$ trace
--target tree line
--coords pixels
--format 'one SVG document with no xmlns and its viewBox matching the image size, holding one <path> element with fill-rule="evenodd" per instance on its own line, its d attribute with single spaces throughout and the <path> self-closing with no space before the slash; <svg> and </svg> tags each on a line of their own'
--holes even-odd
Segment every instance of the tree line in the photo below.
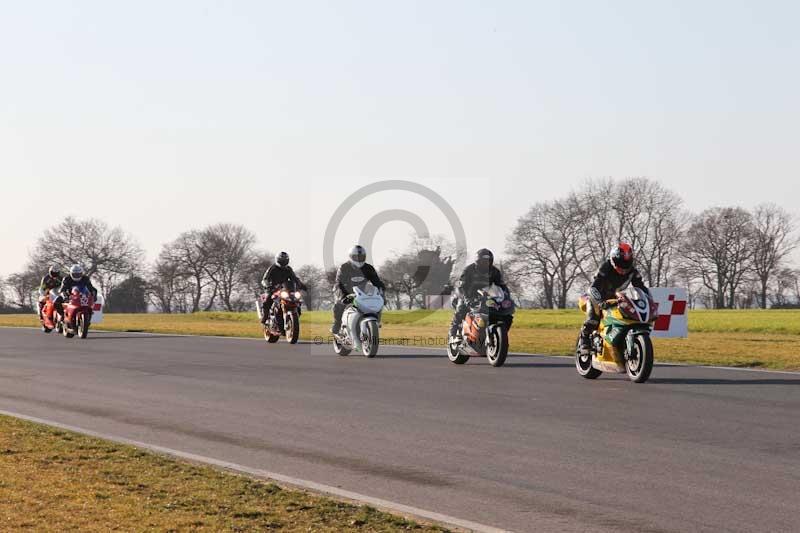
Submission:
<svg viewBox="0 0 800 533">
<path fill-rule="evenodd" d="M 637 265 L 649 286 L 679 286 L 687 288 L 691 305 L 713 308 L 788 307 L 800 304 L 800 272 L 792 265 L 791 256 L 798 244 L 795 217 L 774 204 L 763 204 L 749 211 L 740 207 L 713 207 L 696 214 L 688 212 L 679 196 L 659 182 L 644 177 L 621 180 L 603 179 L 587 181 L 580 189 L 561 198 L 534 204 L 518 221 L 507 238 L 504 259 L 499 263 L 517 299 L 524 307 L 563 308 L 571 306 L 615 243 L 629 241 L 637 252 Z M 108 312 L 144 312 L 185 313 L 216 310 L 235 311 L 252 310 L 264 272 L 272 263 L 274 253 L 257 248 L 255 235 L 242 225 L 221 223 L 187 231 L 163 245 L 154 262 L 146 264 L 142 249 L 133 236 L 100 220 L 69 217 L 45 231 L 37 241 L 24 269 L 0 279 L 0 310 L 32 309 L 38 284 L 49 265 L 82 264 L 106 298 Z M 424 307 L 426 286 L 420 275 L 423 250 L 434 247 L 451 265 L 464 257 L 446 238 L 414 239 L 408 249 L 379 264 L 379 272 L 387 286 L 387 307 L 399 309 Z M 310 310 L 331 307 L 334 273 L 315 265 L 303 265 L 294 269 L 307 286 L 305 301 Z"/>
<path fill-rule="evenodd" d="M 506 273 L 537 308 L 566 308 L 576 293 L 583 290 L 612 246 L 621 240 L 631 243 L 636 252 L 637 266 L 649 286 L 679 286 L 687 289 L 692 307 L 722 308 L 781 307 L 800 304 L 800 272 L 792 266 L 791 255 L 798 245 L 795 219 L 790 213 L 775 204 L 762 204 L 751 210 L 734 206 L 709 208 L 696 214 L 687 211 L 680 197 L 657 181 L 645 178 L 632 178 L 618 181 L 606 179 L 588 181 L 580 190 L 559 199 L 534 204 L 518 221 L 507 240 Z"/>
</svg>

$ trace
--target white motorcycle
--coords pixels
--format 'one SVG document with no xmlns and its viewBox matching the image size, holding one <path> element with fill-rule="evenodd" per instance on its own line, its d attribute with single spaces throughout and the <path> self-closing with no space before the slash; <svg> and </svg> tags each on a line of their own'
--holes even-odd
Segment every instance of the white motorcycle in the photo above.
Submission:
<svg viewBox="0 0 800 533">
<path fill-rule="evenodd" d="M 352 297 L 352 303 L 345 308 L 342 317 L 342 326 L 338 334 L 333 334 L 333 345 L 335 353 L 341 356 L 349 355 L 352 350 L 360 351 L 368 358 L 374 357 L 377 353 L 379 345 L 379 316 L 384 304 L 384 299 L 381 293 L 376 287 L 369 285 L 367 290 L 362 290 L 358 287 L 354 287 L 354 293 Z"/>
</svg>

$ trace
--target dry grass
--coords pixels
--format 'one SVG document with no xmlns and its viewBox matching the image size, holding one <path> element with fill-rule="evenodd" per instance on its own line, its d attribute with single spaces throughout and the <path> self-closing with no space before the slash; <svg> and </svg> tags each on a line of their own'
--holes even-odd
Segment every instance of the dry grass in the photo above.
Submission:
<svg viewBox="0 0 800 533">
<path fill-rule="evenodd" d="M 444 531 L 438 527 L 425 526 L 364 506 L 358 506 L 295 490 L 288 490 L 271 483 L 179 461 L 133 448 L 7 417 L 0 417 L 0 530 L 61 531 L 71 530 L 90 531 L 261 531 L 277 529 L 285 531 L 357 531 L 376 532 L 406 530 Z"/>
<path fill-rule="evenodd" d="M 689 339 L 655 339 L 657 361 L 716 365 L 800 370 L 800 310 L 710 311 L 691 311 L 689 318 L 690 334 Z M 136 331 L 206 335 L 261 337 L 261 332 L 254 313 L 199 313 L 192 315 L 106 315 L 101 329 L 116 331 Z M 557 355 L 570 355 L 582 320 L 581 314 L 574 310 L 557 311 L 519 310 L 511 334 L 512 351 Z M 394 311 L 383 313 L 382 337 L 411 345 L 442 346 L 450 316 L 449 312 Z M 301 338 L 308 340 L 318 337 L 326 338 L 330 319 L 330 312 L 305 312 L 301 319 Z M 36 317 L 32 315 L 0 315 L 0 325 L 17 326 L 38 326 Z"/>
</svg>

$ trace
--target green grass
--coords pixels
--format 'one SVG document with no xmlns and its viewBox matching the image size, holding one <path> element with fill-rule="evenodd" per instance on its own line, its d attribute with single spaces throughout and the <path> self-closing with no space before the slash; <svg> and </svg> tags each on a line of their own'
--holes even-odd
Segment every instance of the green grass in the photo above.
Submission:
<svg viewBox="0 0 800 533">
<path fill-rule="evenodd" d="M 765 310 L 731 311 L 698 310 L 689 312 L 689 339 L 655 339 L 657 361 L 782 369 L 800 369 L 800 310 Z M 114 331 L 133 331 L 251 337 L 261 337 L 261 331 L 254 312 L 240 313 L 211 312 L 188 315 L 108 314 L 98 328 Z M 558 355 L 570 355 L 584 317 L 576 310 L 518 310 L 511 333 L 511 347 L 513 351 Z M 387 339 L 406 339 L 405 344 L 421 343 L 417 339 L 444 339 L 452 313 L 446 310 L 432 311 L 384 311 L 381 335 Z M 301 339 L 326 338 L 331 318 L 330 312 L 306 312 L 301 317 Z M 0 326 L 38 326 L 35 315 L 0 315 Z M 427 341 L 426 346 L 438 345 Z"/>
<path fill-rule="evenodd" d="M 0 415 L 0 531 L 60 531 L 265 531 L 269 530 L 334 532 L 343 531 L 385 532 L 410 530 L 423 531 L 445 531 L 438 527 L 421 525 L 401 517 L 378 511 L 370 507 L 351 504 L 297 490 L 289 490 L 271 483 L 177 460 L 138 449 Z"/>
</svg>

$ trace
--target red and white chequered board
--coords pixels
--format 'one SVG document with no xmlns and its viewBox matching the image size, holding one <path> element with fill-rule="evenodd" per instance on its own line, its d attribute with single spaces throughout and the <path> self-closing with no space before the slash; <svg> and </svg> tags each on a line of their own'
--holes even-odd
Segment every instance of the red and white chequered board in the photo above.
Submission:
<svg viewBox="0 0 800 533">
<path fill-rule="evenodd" d="M 651 288 L 650 291 L 656 303 L 658 303 L 658 318 L 656 321 L 652 335 L 655 337 L 661 337 L 684 338 L 688 337 L 687 292 L 685 288 Z"/>
</svg>

